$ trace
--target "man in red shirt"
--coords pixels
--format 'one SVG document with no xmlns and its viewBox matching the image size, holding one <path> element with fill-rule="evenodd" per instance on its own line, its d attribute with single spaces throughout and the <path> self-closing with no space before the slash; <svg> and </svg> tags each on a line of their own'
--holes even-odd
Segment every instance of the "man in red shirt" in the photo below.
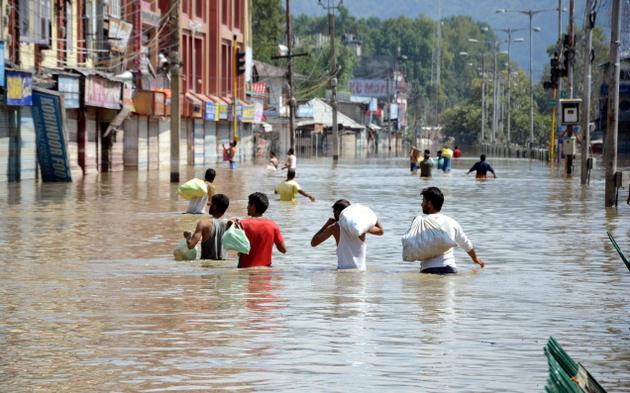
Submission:
<svg viewBox="0 0 630 393">
<path fill-rule="evenodd" d="M 286 253 L 287 250 L 278 225 L 273 220 L 262 217 L 269 205 L 268 199 L 264 193 L 256 192 L 249 195 L 247 208 L 250 218 L 239 221 L 250 243 L 250 254 L 239 254 L 239 259 L 238 268 L 246 268 L 260 266 L 271 266 L 272 262 L 272 254 L 273 244 L 282 253 Z"/>
</svg>

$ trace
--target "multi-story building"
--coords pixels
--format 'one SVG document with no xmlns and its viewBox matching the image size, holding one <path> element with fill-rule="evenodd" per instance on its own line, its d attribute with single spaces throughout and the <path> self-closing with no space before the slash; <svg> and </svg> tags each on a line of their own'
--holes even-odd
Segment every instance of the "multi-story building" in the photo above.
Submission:
<svg viewBox="0 0 630 393">
<path fill-rule="evenodd" d="M 241 139 L 241 159 L 248 159 L 253 152 L 250 124 L 254 121 L 254 109 L 244 101 L 246 75 L 238 76 L 237 90 L 233 91 L 234 47 L 251 54 L 247 0 L 183 0 L 172 3 L 168 0 L 0 0 L 0 125 L 0 181 L 17 181 L 42 176 L 43 180 L 68 180 L 72 177 L 127 168 L 153 169 L 170 162 L 170 106 L 171 98 L 168 57 L 172 48 L 169 19 L 180 12 L 181 97 L 180 159 L 182 164 L 215 165 L 220 158 L 220 144 L 236 137 Z M 44 173 L 55 166 L 64 169 L 64 174 L 51 178 Z M 60 155 L 52 158 L 40 155 L 45 151 Z M 42 104 L 42 97 L 52 100 L 48 106 Z"/>
</svg>

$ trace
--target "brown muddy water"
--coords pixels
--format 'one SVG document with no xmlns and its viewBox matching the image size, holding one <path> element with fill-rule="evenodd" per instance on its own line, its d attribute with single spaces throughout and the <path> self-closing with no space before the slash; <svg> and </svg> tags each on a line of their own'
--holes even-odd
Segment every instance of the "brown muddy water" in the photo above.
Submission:
<svg viewBox="0 0 630 393">
<path fill-rule="evenodd" d="M 543 392 L 548 370 L 543 348 L 549 336 L 554 336 L 575 360 L 582 362 L 609 392 L 630 392 L 630 274 L 609 243 L 605 230 L 611 230 L 624 250 L 630 253 L 630 206 L 625 205 L 625 190 L 618 209 L 604 210 L 602 170 L 594 172 L 591 187 L 581 188 L 578 178 L 566 179 L 538 161 L 489 159 L 500 178 L 481 182 L 463 175 L 475 159 L 461 158 L 450 175 L 438 173 L 429 181 L 410 176 L 405 159 L 342 160 L 335 169 L 329 160 L 298 160 L 298 183 L 318 199 L 314 204 L 302 197 L 295 203 L 278 202 L 273 196 L 267 215 L 279 223 L 289 251 L 285 256 L 276 252 L 272 269 L 238 270 L 234 259 L 222 262 L 175 262 L 170 253 L 184 230 L 192 230 L 199 216 L 183 215 L 187 203 L 178 198 L 167 171 L 114 173 L 90 177 L 67 184 L 0 184 L 0 386 L 1 392 L 164 392 L 175 391 L 360 392 L 367 391 L 424 392 Z M 447 198 L 442 211 L 458 220 L 488 266 L 482 270 L 475 268 L 462 250 L 455 251 L 460 274 L 441 277 L 418 274 L 419 264 L 402 262 L 400 238 L 420 208 L 419 190 L 429 185 L 441 187 Z M 331 214 L 331 204 L 340 197 L 367 204 L 377 212 L 387 233 L 382 237 L 368 237 L 368 272 L 337 272 L 334 243 L 330 240 L 314 250 L 309 239 Z M 263 163 L 235 169 L 218 168 L 217 189 L 232 198 L 227 217 L 243 217 L 249 192 L 271 192 L 284 173 L 268 173 Z M 203 175 L 204 167 L 182 172 L 182 179 Z"/>
</svg>

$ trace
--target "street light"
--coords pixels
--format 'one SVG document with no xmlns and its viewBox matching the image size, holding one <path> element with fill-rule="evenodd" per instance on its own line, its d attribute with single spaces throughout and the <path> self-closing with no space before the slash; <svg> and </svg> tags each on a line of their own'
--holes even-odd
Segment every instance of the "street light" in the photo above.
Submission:
<svg viewBox="0 0 630 393">
<path fill-rule="evenodd" d="M 485 105 L 486 107 L 485 98 L 485 75 L 484 56 L 484 52 L 481 52 L 480 56 L 481 58 L 481 69 L 480 71 L 482 80 L 481 103 L 481 138 L 482 144 L 485 140 Z M 470 53 L 462 51 L 458 54 L 463 57 L 468 57 Z M 471 38 L 469 41 L 472 42 L 478 42 Z M 472 63 L 468 63 L 469 67 L 473 65 Z M 470 40 L 474 40 L 475 41 L 470 41 Z"/>
<path fill-rule="evenodd" d="M 529 67 L 530 101 L 530 149 L 533 144 L 534 138 L 534 124 L 533 101 L 533 86 L 532 63 L 533 31 L 539 32 L 542 30 L 538 27 L 533 27 L 533 17 L 538 14 L 545 12 L 554 12 L 558 11 L 558 8 L 548 8 L 544 9 L 540 9 L 534 10 L 530 9 L 526 10 L 519 10 L 497 9 L 496 14 L 505 13 L 520 13 L 529 16 Z"/>
<path fill-rule="evenodd" d="M 524 31 L 529 29 L 527 28 L 519 28 L 515 29 L 511 28 L 504 29 L 498 29 L 498 31 L 506 32 L 509 35 L 506 41 L 508 44 L 507 57 L 507 63 L 508 77 L 507 84 L 508 82 L 507 117 L 507 144 L 509 149 L 511 142 L 511 65 L 510 63 L 511 45 L 512 42 L 524 42 L 524 38 L 516 38 L 512 39 L 512 33 L 519 31 Z"/>
<path fill-rule="evenodd" d="M 494 63 L 493 86 L 493 116 L 492 125 L 491 144 L 495 140 L 497 124 L 497 103 L 498 99 L 497 86 L 498 82 L 497 65 L 497 53 L 500 43 L 499 41 L 481 41 L 477 39 L 473 38 L 468 38 L 468 42 L 473 43 L 477 43 L 488 44 L 492 45 L 493 51 Z M 482 142 L 485 137 L 484 127 L 485 129 L 485 112 L 482 108 Z M 482 80 L 482 95 L 485 81 L 485 76 Z M 483 66 L 483 51 L 482 53 L 482 68 Z"/>
</svg>

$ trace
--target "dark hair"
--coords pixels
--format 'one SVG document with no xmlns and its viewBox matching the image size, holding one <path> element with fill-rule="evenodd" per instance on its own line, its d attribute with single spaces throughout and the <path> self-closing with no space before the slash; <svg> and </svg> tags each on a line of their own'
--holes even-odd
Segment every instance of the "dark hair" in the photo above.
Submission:
<svg viewBox="0 0 630 393">
<path fill-rule="evenodd" d="M 424 159 L 429 159 L 430 157 L 429 153 L 426 153 L 425 151 L 424 155 Z"/>
<path fill-rule="evenodd" d="M 213 182 L 215 178 L 216 174 L 216 171 L 213 169 L 212 168 L 208 168 L 205 173 L 205 180 L 209 182 Z"/>
<path fill-rule="evenodd" d="M 231 143 L 233 146 L 236 146 L 238 142 L 235 138 Z"/>
<path fill-rule="evenodd" d="M 290 148 L 287 153 L 289 155 L 293 155 L 294 153 L 294 149 L 292 148 Z"/>
<path fill-rule="evenodd" d="M 438 156 L 441 156 L 442 155 L 442 151 L 440 150 L 438 150 L 437 153 Z"/>
<path fill-rule="evenodd" d="M 486 156 L 485 154 L 481 154 L 480 159 L 482 160 L 480 161 L 485 161 L 486 157 Z"/>
<path fill-rule="evenodd" d="M 229 199 L 226 195 L 222 194 L 216 194 L 212 196 L 211 201 L 211 206 L 212 206 L 216 209 L 218 213 L 223 214 L 225 213 L 229 206 Z"/>
<path fill-rule="evenodd" d="M 249 204 L 253 204 L 255 206 L 257 214 L 262 214 L 268 209 L 269 203 L 267 196 L 263 193 L 259 192 L 255 192 L 248 196 L 248 200 Z"/>
<path fill-rule="evenodd" d="M 333 209 L 339 212 L 341 212 L 346 208 L 352 204 L 347 200 L 343 199 L 340 199 L 335 202 L 332 207 Z"/>
<path fill-rule="evenodd" d="M 424 153 L 429 155 L 430 154 L 430 150 L 429 149 L 425 149 L 424 152 Z"/>
<path fill-rule="evenodd" d="M 292 179 L 296 177 L 295 176 L 296 174 L 295 169 L 288 169 L 287 173 L 287 177 L 288 179 Z"/>
<path fill-rule="evenodd" d="M 422 190 L 421 194 L 424 199 L 431 202 L 434 209 L 440 211 L 442 206 L 444 202 L 444 198 L 443 194 L 439 188 L 435 187 L 429 187 Z"/>
<path fill-rule="evenodd" d="M 275 157 L 276 156 L 275 152 L 271 151 L 270 152 L 270 156 L 274 156 Z"/>
</svg>

